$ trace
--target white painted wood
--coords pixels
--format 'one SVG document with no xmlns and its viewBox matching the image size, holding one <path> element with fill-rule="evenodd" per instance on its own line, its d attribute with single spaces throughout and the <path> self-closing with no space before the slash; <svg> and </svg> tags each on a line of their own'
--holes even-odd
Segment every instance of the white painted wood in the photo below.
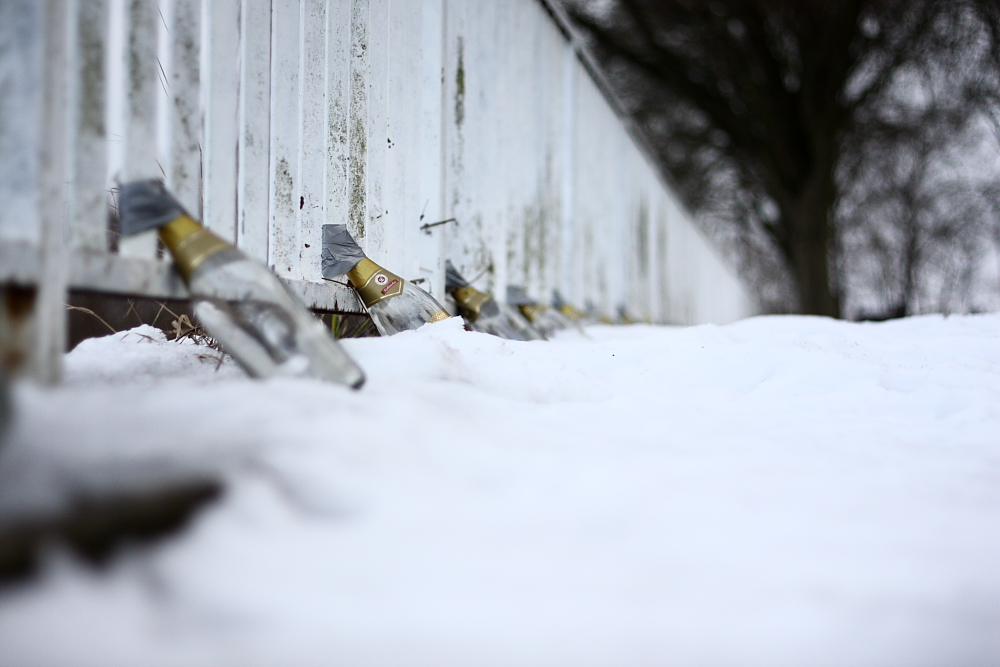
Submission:
<svg viewBox="0 0 1000 667">
<path fill-rule="evenodd" d="M 421 80 L 419 144 L 420 166 L 418 174 L 418 199 L 420 210 L 418 215 L 416 240 L 414 245 L 420 276 L 425 279 L 424 287 L 439 299 L 443 298 L 441 240 L 443 231 L 439 227 L 422 231 L 420 226 L 445 219 L 443 204 L 443 150 L 442 135 L 444 92 L 443 84 L 444 14 L 444 0 L 423 0 L 421 8 Z"/>
<path fill-rule="evenodd" d="M 76 3 L 70 31 L 70 73 L 68 88 L 71 121 L 68 129 L 71 148 L 69 195 L 70 242 L 73 246 L 97 250 L 106 250 L 108 246 L 108 222 L 109 184 L 107 178 L 107 143 L 105 110 L 106 88 L 105 75 L 108 29 L 108 8 L 106 0 L 89 0 Z"/>
<path fill-rule="evenodd" d="M 271 25 L 272 19 L 271 0 L 242 0 L 241 13 L 240 74 L 240 106 L 238 122 L 239 129 L 237 210 L 238 220 L 237 238 L 239 247 L 250 256 L 264 262 L 268 261 L 268 236 L 270 213 L 269 203 L 270 197 Z"/>
<path fill-rule="evenodd" d="M 367 84 L 367 98 L 368 115 L 367 122 L 366 213 L 364 250 L 375 262 L 386 263 L 389 259 L 386 252 L 386 233 L 385 218 L 387 210 L 384 195 L 386 177 L 388 132 L 387 121 L 387 89 L 391 45 L 388 38 L 389 8 L 390 0 L 368 0 L 368 15 L 367 62 L 369 68 Z"/>
<path fill-rule="evenodd" d="M 204 117 L 203 186 L 203 224 L 217 234 L 233 243 L 237 241 L 237 150 L 240 134 L 238 125 L 240 92 L 239 66 L 240 58 L 240 4 L 236 2 L 220 2 L 204 1 L 203 6 L 203 41 L 201 62 Z"/>
<path fill-rule="evenodd" d="M 295 266 L 299 272 L 297 276 L 313 282 L 322 282 L 321 268 L 322 226 L 325 222 L 326 146 L 326 52 L 327 0 L 303 0 L 301 18 L 300 85 L 301 130 L 298 149 L 299 170 L 298 177 L 300 199 L 294 203 L 298 206 L 299 231 L 297 244 L 289 250 L 295 256 Z"/>
<path fill-rule="evenodd" d="M 201 21 L 202 17 L 201 0 L 172 0 L 171 27 L 169 33 L 170 55 L 170 130 L 168 187 L 190 214 L 199 220 L 203 218 L 202 203 L 202 160 L 203 114 L 201 99 Z"/>
<path fill-rule="evenodd" d="M 352 22 L 353 4 L 336 0 L 327 0 L 326 49 L 326 132 L 325 191 L 325 220 L 327 224 L 347 224 L 349 219 L 350 198 L 349 191 L 351 163 L 350 157 L 352 53 Z"/>
<path fill-rule="evenodd" d="M 0 97 L 0 211 L 0 241 L 23 241 L 37 247 L 40 237 L 38 202 L 40 155 L 38 147 L 42 132 L 43 94 L 42 90 L 44 53 L 44 5 L 36 0 L 4 0 L 0 5 L 0 89 L 3 93 Z"/>
<path fill-rule="evenodd" d="M 69 31 L 74 30 L 76 3 L 62 0 L 47 0 L 45 7 L 45 30 L 44 103 L 41 164 L 40 197 L 39 280 L 33 306 L 34 325 L 29 360 L 29 369 L 35 379 L 47 385 L 59 381 L 66 344 L 66 295 L 68 280 L 67 220 L 68 216 L 69 143 L 68 139 L 69 113 L 68 83 L 70 70 Z"/>
<path fill-rule="evenodd" d="M 157 160 L 157 99 L 163 92 L 163 75 L 158 57 L 158 39 L 161 21 L 157 4 L 154 0 L 126 0 L 125 73 L 125 87 L 127 98 L 125 125 L 125 151 L 122 182 L 151 178 L 164 178 L 166 174 Z M 120 240 L 119 253 L 125 257 L 155 258 L 157 238 L 155 230 Z"/>
<path fill-rule="evenodd" d="M 126 257 L 101 251 L 86 249 L 77 249 L 72 255 L 70 265 L 70 281 L 74 288 L 90 291 L 165 299 L 184 299 L 189 297 L 188 289 L 170 263 L 158 260 Z"/>
<path fill-rule="evenodd" d="M 561 242 L 560 247 L 560 270 L 557 277 L 558 286 L 564 298 L 579 303 L 583 295 L 578 288 L 579 276 L 573 250 L 575 235 L 574 223 L 575 183 L 576 172 L 574 167 L 576 159 L 575 147 L 576 107 L 576 80 L 578 73 L 576 53 L 570 44 L 566 43 L 563 49 L 564 53 L 562 65 L 563 81 L 563 97 L 561 127 L 562 135 L 560 139 L 561 144 L 560 223 Z"/>
<path fill-rule="evenodd" d="M 73 254 L 70 266 L 72 283 L 77 289 L 165 299 L 189 299 L 189 292 L 177 273 L 165 262 L 122 257 L 104 252 L 80 250 Z M 307 307 L 323 310 L 347 312 L 365 312 L 352 289 L 330 289 L 330 283 L 295 280 L 285 280 L 290 290 L 301 298 Z M 24 246 L 18 248 L 16 244 L 0 245 L 0 261 L 5 266 L 15 266 L 21 276 L 34 280 L 37 273 L 37 267 L 21 260 L 25 257 Z"/>
<path fill-rule="evenodd" d="M 350 71 L 348 121 L 348 174 L 347 193 L 349 230 L 361 247 L 365 247 L 368 212 L 368 185 L 369 93 L 369 30 L 370 16 L 368 0 L 351 0 L 350 35 Z"/>
<path fill-rule="evenodd" d="M 270 189 L 269 264 L 278 275 L 284 277 L 298 277 L 300 268 L 298 261 L 300 192 L 299 175 L 300 117 L 300 67 L 301 41 L 299 0 L 273 0 L 271 20 L 272 33 L 271 50 L 271 84 Z"/>
<path fill-rule="evenodd" d="M 383 223 L 383 256 L 387 264 L 409 279 L 420 278 L 418 250 L 421 203 L 419 199 L 419 180 L 410 177 L 420 173 L 420 139 L 422 66 L 420 58 L 413 55 L 421 53 L 422 39 L 422 3 L 411 0 L 391 0 L 389 4 L 388 31 L 389 56 L 387 66 L 386 111 L 386 162 L 383 195 L 384 214 Z"/>
</svg>

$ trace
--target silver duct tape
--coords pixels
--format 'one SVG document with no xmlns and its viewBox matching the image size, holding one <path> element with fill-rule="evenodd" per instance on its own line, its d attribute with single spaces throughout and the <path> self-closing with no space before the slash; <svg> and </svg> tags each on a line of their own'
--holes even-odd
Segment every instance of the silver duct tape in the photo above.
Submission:
<svg viewBox="0 0 1000 667">
<path fill-rule="evenodd" d="M 129 182 L 121 185 L 119 194 L 120 232 L 123 237 L 130 236 L 161 227 L 182 215 L 187 215 L 186 209 L 169 193 L 160 179 L 150 179 Z"/>
<path fill-rule="evenodd" d="M 366 256 L 349 232 L 346 225 L 340 224 L 325 224 L 323 228 L 321 263 L 322 276 L 327 279 L 332 279 L 346 273 L 359 263 Z"/>
</svg>

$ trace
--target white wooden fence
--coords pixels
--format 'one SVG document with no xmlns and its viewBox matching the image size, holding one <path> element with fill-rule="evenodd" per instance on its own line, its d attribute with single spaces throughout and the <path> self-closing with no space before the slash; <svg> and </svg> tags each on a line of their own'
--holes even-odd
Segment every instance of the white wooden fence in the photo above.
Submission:
<svg viewBox="0 0 1000 667">
<path fill-rule="evenodd" d="M 568 300 L 613 314 L 623 307 L 634 319 L 682 323 L 733 320 L 754 310 L 741 285 L 715 255 L 631 136 L 553 7 L 538 0 L 1 0 L 0 5 L 0 283 L 38 285 L 33 350 L 36 376 L 55 378 L 64 334 L 62 305 L 67 287 L 152 297 L 184 297 L 186 290 L 157 252 L 154 233 L 118 242 L 108 231 L 114 181 L 161 176 L 186 206 L 216 232 L 271 266 L 308 304 L 318 309 L 360 311 L 353 292 L 320 278 L 321 225 L 345 221 L 371 257 L 441 296 L 443 259 L 449 258 L 482 287 L 501 292 L 507 283 L 522 284 L 544 302 L 557 287 Z"/>
</svg>

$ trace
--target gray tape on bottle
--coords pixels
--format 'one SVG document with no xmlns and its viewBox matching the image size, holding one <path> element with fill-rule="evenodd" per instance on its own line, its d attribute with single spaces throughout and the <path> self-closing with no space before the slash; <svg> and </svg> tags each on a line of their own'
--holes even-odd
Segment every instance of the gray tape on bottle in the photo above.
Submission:
<svg viewBox="0 0 1000 667">
<path fill-rule="evenodd" d="M 537 302 L 529 296 L 524 288 L 520 286 L 508 285 L 507 288 L 507 303 L 512 306 L 533 305 Z"/>
<path fill-rule="evenodd" d="M 119 193 L 120 231 L 123 238 L 161 227 L 182 215 L 188 215 L 185 209 L 157 178 L 129 182 L 121 185 Z"/>
<path fill-rule="evenodd" d="M 332 279 L 346 273 L 366 257 L 364 253 L 343 224 L 325 224 L 323 228 L 321 263 L 322 276 L 327 279 Z"/>
<path fill-rule="evenodd" d="M 458 271 L 449 259 L 445 261 L 445 274 L 446 290 L 450 292 L 456 289 L 464 287 L 469 287 L 470 285 Z"/>
</svg>

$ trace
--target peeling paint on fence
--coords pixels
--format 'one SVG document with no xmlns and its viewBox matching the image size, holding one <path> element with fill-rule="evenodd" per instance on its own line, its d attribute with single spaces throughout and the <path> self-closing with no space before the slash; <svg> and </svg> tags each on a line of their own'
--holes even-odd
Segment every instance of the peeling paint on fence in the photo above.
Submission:
<svg viewBox="0 0 1000 667">
<path fill-rule="evenodd" d="M 349 121 L 348 216 L 349 229 L 359 243 L 363 244 L 366 230 L 367 206 L 367 166 L 368 82 L 369 78 L 368 55 L 368 25 L 369 9 L 367 0 L 353 0 L 351 20 L 350 101 Z"/>
</svg>

